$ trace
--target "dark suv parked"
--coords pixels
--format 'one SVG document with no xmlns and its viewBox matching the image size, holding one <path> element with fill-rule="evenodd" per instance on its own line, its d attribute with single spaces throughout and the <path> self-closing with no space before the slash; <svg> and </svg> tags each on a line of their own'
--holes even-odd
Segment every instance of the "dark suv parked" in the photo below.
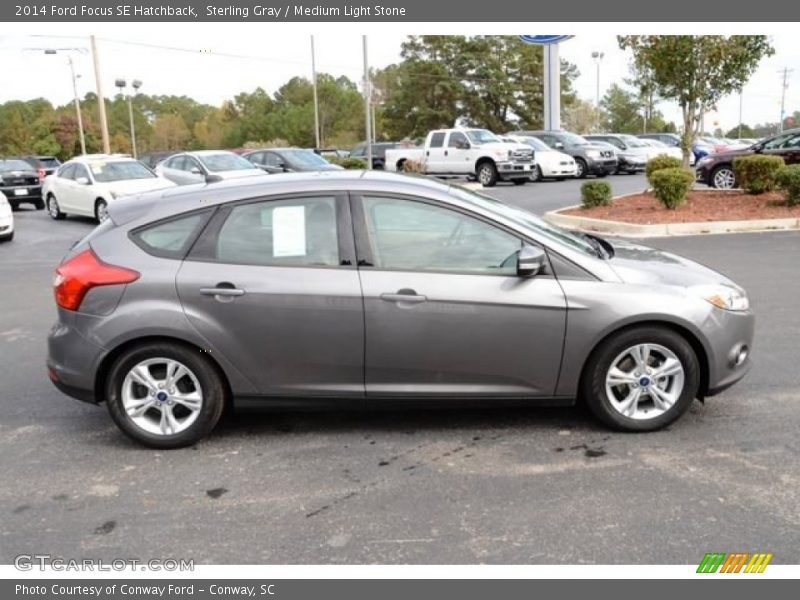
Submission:
<svg viewBox="0 0 800 600">
<path fill-rule="evenodd" d="M 787 165 L 800 163 L 800 128 L 785 131 L 775 136 L 756 143 L 749 147 L 718 153 L 710 154 L 701 158 L 696 165 L 696 180 L 715 188 L 726 189 L 737 187 L 737 183 L 733 169 L 733 161 L 735 157 L 756 154 L 773 155 L 782 157 Z"/>
<path fill-rule="evenodd" d="M 31 165 L 37 172 L 41 181 L 43 181 L 45 177 L 52 174 L 57 170 L 61 163 L 56 156 L 42 155 L 19 157 L 20 159 Z"/>
<path fill-rule="evenodd" d="M 618 163 L 614 150 L 605 145 L 594 144 L 579 135 L 564 131 L 517 131 L 509 135 L 534 136 L 552 148 L 572 156 L 576 163 L 577 171 L 577 177 L 584 178 L 588 175 L 595 175 L 599 177 L 604 177 L 617 171 Z"/>
<path fill-rule="evenodd" d="M 41 182 L 38 172 L 26 161 L 19 159 L 0 159 L 0 190 L 6 197 L 13 210 L 23 203 L 31 203 L 39 210 L 43 209 L 44 205 L 41 192 Z"/>
<path fill-rule="evenodd" d="M 385 161 L 385 154 L 386 150 L 398 148 L 398 142 L 378 142 L 372 144 L 372 169 L 384 169 Z M 366 160 L 367 156 L 367 146 L 366 142 L 362 142 L 353 148 L 350 153 L 350 157 L 359 158 Z"/>
</svg>

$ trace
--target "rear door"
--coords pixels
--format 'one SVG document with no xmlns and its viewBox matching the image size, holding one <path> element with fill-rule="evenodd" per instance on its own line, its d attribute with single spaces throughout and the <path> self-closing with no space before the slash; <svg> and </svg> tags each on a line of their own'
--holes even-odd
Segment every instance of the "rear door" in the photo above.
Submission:
<svg viewBox="0 0 800 600">
<path fill-rule="evenodd" d="M 365 356 L 365 380 L 367 397 L 524 397 L 546 397 L 554 395 L 560 366 L 566 319 L 566 300 L 560 286 L 550 271 L 527 279 L 516 276 L 516 256 L 523 242 L 518 236 L 491 223 L 422 198 L 367 194 L 353 198 L 361 281 L 364 295 L 366 345 Z"/>
<path fill-rule="evenodd" d="M 260 394 L 287 396 L 363 396 L 364 321 L 361 288 L 355 262 L 352 228 L 346 194 L 327 192 L 303 195 L 274 197 L 225 206 L 212 218 L 176 276 L 178 291 L 189 321 L 207 341 L 210 352 L 223 355 L 250 377 Z"/>
<path fill-rule="evenodd" d="M 426 169 L 427 173 L 444 173 L 448 172 L 448 166 L 445 160 L 445 145 L 446 131 L 435 131 L 430 134 L 428 146 L 425 151 Z"/>
</svg>

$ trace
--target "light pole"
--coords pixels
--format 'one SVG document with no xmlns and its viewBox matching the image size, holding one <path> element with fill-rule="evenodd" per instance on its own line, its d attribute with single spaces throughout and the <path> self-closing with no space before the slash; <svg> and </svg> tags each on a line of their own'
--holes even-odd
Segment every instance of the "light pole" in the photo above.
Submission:
<svg viewBox="0 0 800 600">
<path fill-rule="evenodd" d="M 602 60 L 604 57 L 604 52 L 592 51 L 591 56 L 595 62 L 596 66 L 596 97 L 597 125 L 599 131 L 600 115 L 600 68 Z"/>
<path fill-rule="evenodd" d="M 319 110 L 317 84 L 314 35 L 311 35 L 311 52 L 312 74 L 313 95 L 314 111 L 315 144 L 317 149 L 321 149 L 319 118 Z"/>
<path fill-rule="evenodd" d="M 367 36 L 362 35 L 363 47 L 364 77 L 365 120 L 365 128 L 367 148 L 367 169 L 371 170 L 373 166 L 372 161 L 373 150 L 372 146 L 371 117 L 371 89 L 369 73 Z"/>
<path fill-rule="evenodd" d="M 137 94 L 138 90 L 142 85 L 142 81 L 134 79 L 131 83 L 133 90 L 132 94 L 127 95 L 131 140 L 132 155 L 135 160 L 137 157 L 137 150 L 134 119 L 133 114 L 132 101 L 133 97 Z M 119 88 L 121 95 L 127 84 L 126 79 L 115 79 L 115 86 Z"/>
<path fill-rule="evenodd" d="M 49 55 L 56 55 L 60 52 L 66 52 L 70 69 L 73 87 L 74 101 L 78 126 L 81 150 L 81 154 L 86 154 L 86 146 L 79 97 L 77 87 L 77 79 L 81 76 L 75 74 L 74 63 L 70 52 L 86 53 L 86 49 L 82 48 L 60 48 L 56 49 L 50 48 L 44 49 L 44 54 Z"/>
</svg>

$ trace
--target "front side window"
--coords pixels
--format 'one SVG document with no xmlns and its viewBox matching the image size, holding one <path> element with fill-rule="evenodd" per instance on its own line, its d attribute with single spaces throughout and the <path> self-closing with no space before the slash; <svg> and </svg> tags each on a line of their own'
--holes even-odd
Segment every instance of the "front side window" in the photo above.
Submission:
<svg viewBox="0 0 800 600">
<path fill-rule="evenodd" d="M 68 164 L 61 167 L 57 173 L 57 177 L 65 179 L 74 179 L 75 164 Z"/>
<path fill-rule="evenodd" d="M 202 156 L 202 161 L 205 165 L 208 171 L 213 172 L 220 172 L 253 169 L 257 168 L 250 161 L 232 153 L 221 153 L 217 154 L 208 154 Z"/>
<path fill-rule="evenodd" d="M 235 206 L 220 229 L 216 242 L 215 259 L 225 263 L 271 266 L 335 266 L 340 265 L 335 196 L 323 196 L 267 201 Z"/>
<path fill-rule="evenodd" d="M 466 273 L 514 275 L 516 271 L 516 256 L 521 247 L 521 239 L 482 221 L 453 210 L 415 201 L 382 197 L 365 197 L 363 200 L 368 234 L 370 239 L 375 267 L 381 268 L 414 271 L 440 271 Z"/>
<path fill-rule="evenodd" d="M 280 168 L 283 163 L 283 161 L 279 155 L 273 152 L 264 153 L 263 164 L 269 167 L 276 168 Z"/>
<path fill-rule="evenodd" d="M 467 143 L 468 143 L 467 138 L 463 133 L 459 132 L 451 132 L 448 142 L 448 146 L 451 148 L 461 148 L 466 147 Z"/>
<path fill-rule="evenodd" d="M 80 164 L 76 164 L 74 173 L 73 178 L 76 180 L 80 178 L 85 178 L 91 182 L 91 178 L 90 180 L 89 175 L 88 169 L 84 165 Z"/>
</svg>

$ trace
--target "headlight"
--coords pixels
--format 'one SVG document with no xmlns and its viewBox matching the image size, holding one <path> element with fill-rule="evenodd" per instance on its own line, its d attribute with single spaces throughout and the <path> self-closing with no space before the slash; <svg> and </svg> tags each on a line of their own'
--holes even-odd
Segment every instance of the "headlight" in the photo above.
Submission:
<svg viewBox="0 0 800 600">
<path fill-rule="evenodd" d="M 749 309 L 749 299 L 745 291 L 739 288 L 722 284 L 717 285 L 710 285 L 698 286 L 691 288 L 692 291 L 707 301 L 721 309 L 732 311 L 745 311 Z"/>
<path fill-rule="evenodd" d="M 587 150 L 586 152 L 586 156 L 590 158 L 599 158 L 600 156 L 600 152 L 596 150 Z"/>
</svg>

